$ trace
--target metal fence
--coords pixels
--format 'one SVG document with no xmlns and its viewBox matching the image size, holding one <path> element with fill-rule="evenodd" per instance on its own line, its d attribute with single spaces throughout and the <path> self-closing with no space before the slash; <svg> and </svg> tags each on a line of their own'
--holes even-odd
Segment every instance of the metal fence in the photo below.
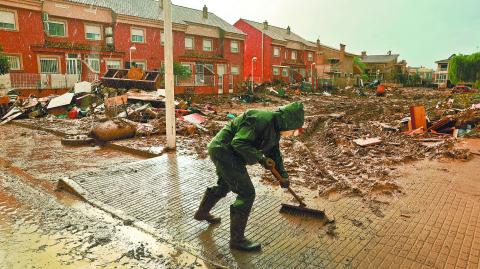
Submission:
<svg viewBox="0 0 480 269">
<path fill-rule="evenodd" d="M 59 89 L 72 88 L 76 83 L 81 81 L 80 75 L 74 74 L 42 74 L 20 73 L 12 73 L 0 76 L 0 88 L 28 89 Z M 91 73 L 87 75 L 87 81 L 92 82 L 99 79 L 99 74 L 91 74 Z"/>
<path fill-rule="evenodd" d="M 74 74 L 41 74 L 19 73 L 11 73 L 1 76 L 0 77 L 0 89 L 64 89 L 73 88 L 76 83 L 82 81 L 81 76 Z M 188 77 L 190 78 L 179 80 L 176 76 L 175 81 L 175 87 L 205 87 L 214 88 L 220 90 L 221 89 L 225 92 L 231 92 L 243 81 L 239 75 L 225 75 L 221 76 L 215 75 L 197 75 L 199 74 Z M 100 79 L 102 75 L 89 73 L 83 81 L 93 82 Z M 164 88 L 164 79 L 162 75 L 160 86 Z"/>
</svg>

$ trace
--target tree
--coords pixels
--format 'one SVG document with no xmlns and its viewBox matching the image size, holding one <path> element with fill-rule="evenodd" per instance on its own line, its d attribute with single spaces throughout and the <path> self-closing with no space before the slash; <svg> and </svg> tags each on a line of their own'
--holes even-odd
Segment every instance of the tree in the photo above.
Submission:
<svg viewBox="0 0 480 269">
<path fill-rule="evenodd" d="M 189 67 L 187 67 L 177 62 L 174 62 L 174 75 L 177 76 L 178 80 L 183 80 L 187 79 L 191 77 L 192 73 Z"/>
<path fill-rule="evenodd" d="M 177 80 L 183 80 L 187 79 L 191 77 L 192 73 L 189 67 L 183 65 L 177 62 L 174 62 L 174 66 L 173 67 L 174 71 L 174 75 L 175 75 Z M 164 74 L 165 73 L 164 68 L 163 64 L 160 72 Z"/>
<path fill-rule="evenodd" d="M 395 81 L 396 82 L 402 84 L 406 84 L 408 81 L 408 75 L 403 72 L 399 69 L 397 69 L 393 71 L 393 78 Z"/>
<path fill-rule="evenodd" d="M 368 73 L 367 75 L 365 71 L 366 69 L 366 65 L 360 60 L 362 59 L 358 57 L 354 57 L 354 66 L 358 68 L 361 72 L 360 76 L 363 81 L 367 81 L 369 80 Z"/>
<path fill-rule="evenodd" d="M 422 80 L 419 74 L 417 73 L 416 73 L 412 75 L 409 74 L 405 82 L 406 82 L 405 84 L 409 86 L 420 86 L 422 84 Z"/>
<path fill-rule="evenodd" d="M 461 82 L 470 82 L 480 84 L 480 52 L 469 55 L 461 55 L 453 56 L 449 63 L 449 77 L 450 81 L 454 84 Z"/>
<path fill-rule="evenodd" d="M 2 75 L 7 74 L 10 70 L 10 65 L 8 60 L 3 53 L 3 49 L 0 45 L 0 75 Z"/>
</svg>

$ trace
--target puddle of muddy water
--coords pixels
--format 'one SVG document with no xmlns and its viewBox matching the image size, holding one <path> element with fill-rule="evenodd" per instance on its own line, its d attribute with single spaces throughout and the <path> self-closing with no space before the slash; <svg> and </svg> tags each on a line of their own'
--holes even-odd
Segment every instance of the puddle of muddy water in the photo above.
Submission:
<svg viewBox="0 0 480 269">
<path fill-rule="evenodd" d="M 202 268 L 207 267 L 203 262 L 190 254 L 179 251 L 170 245 L 159 242 L 154 238 L 130 226 L 121 225 L 119 221 L 99 210 L 92 208 L 88 205 L 72 198 L 64 197 L 60 200 L 66 208 L 61 206 L 50 208 L 52 204 L 45 204 L 43 210 L 35 207 L 40 205 L 31 205 L 29 201 L 19 200 L 11 193 L 16 191 L 11 188 L 0 185 L 0 268 L 16 269 L 31 268 L 129 268 Z M 83 220 L 74 216 L 84 216 Z"/>
</svg>

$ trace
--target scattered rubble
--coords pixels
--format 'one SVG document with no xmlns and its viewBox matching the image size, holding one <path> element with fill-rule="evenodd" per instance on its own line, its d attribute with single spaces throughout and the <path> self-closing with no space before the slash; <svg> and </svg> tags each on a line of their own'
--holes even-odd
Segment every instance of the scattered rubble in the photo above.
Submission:
<svg viewBox="0 0 480 269">
<path fill-rule="evenodd" d="M 446 108 L 436 104 L 448 99 L 449 93 L 444 93 L 429 89 L 387 89 L 385 98 L 377 99 L 374 91 L 366 92 L 366 98 L 358 97 L 355 89 L 341 90 L 336 94 L 319 98 L 304 97 L 307 116 L 306 122 L 307 126 L 305 133 L 299 140 L 285 137 L 282 141 L 285 163 L 293 182 L 318 192 L 321 197 L 328 197 L 338 194 L 370 198 L 379 195 L 400 195 L 403 191 L 395 180 L 396 166 L 421 159 L 449 158 L 461 160 L 468 160 L 473 157 L 469 150 L 456 147 L 457 140 L 453 135 L 453 131 L 441 128 L 433 132 L 434 127 L 453 106 Z M 459 108 L 448 119 L 448 123 L 459 131 L 458 136 L 469 136 L 479 129 L 480 111 L 464 100 L 464 108 Z M 408 134 L 408 126 L 403 126 L 401 121 L 407 117 L 407 124 L 410 120 L 411 107 L 420 104 L 420 121 L 427 120 L 420 124 L 418 134 Z M 335 117 L 338 112 L 343 113 Z M 452 103 L 456 101 L 446 101 Z"/>
<path fill-rule="evenodd" d="M 402 190 L 395 181 L 396 165 L 423 159 L 450 158 L 468 161 L 473 155 L 468 149 L 456 148 L 457 139 L 463 137 L 480 137 L 480 94 L 451 94 L 450 92 L 428 89 L 386 87 L 383 98 L 376 97 L 377 84 L 367 89 L 350 87 L 312 93 L 308 86 L 301 84 L 289 85 L 278 83 L 257 86 L 254 94 L 247 92 L 232 96 L 200 96 L 194 95 L 176 96 L 176 133 L 183 137 L 178 141 L 185 154 L 195 154 L 201 158 L 207 158 L 206 145 L 225 124 L 248 109 L 273 109 L 288 102 L 301 101 L 306 105 L 306 127 L 303 134 L 287 134 L 281 142 L 285 163 L 293 182 L 318 192 L 320 196 L 328 197 L 334 194 L 340 194 L 364 197 L 401 194 Z M 33 97 L 16 97 L 2 118 L 4 123 L 14 120 L 32 121 L 44 126 L 61 131 L 71 136 L 65 144 L 80 142 L 74 136 L 89 135 L 100 142 L 120 140 L 133 147 L 150 149 L 162 145 L 165 133 L 165 105 L 162 91 L 148 91 L 137 89 L 118 89 L 106 87 L 101 82 L 77 84 L 72 91 L 61 96 Z"/>
</svg>

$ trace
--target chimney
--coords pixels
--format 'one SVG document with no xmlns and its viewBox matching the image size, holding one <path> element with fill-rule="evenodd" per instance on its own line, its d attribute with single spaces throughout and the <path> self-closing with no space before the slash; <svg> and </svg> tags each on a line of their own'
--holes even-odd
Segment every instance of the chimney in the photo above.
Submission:
<svg viewBox="0 0 480 269">
<path fill-rule="evenodd" d="M 318 50 L 321 46 L 321 44 L 320 39 L 317 39 L 317 42 L 316 42 Z"/>
<path fill-rule="evenodd" d="M 362 58 L 367 56 L 367 52 L 366 51 L 362 51 L 361 54 Z"/>
<path fill-rule="evenodd" d="M 291 29 L 289 25 L 287 28 L 287 34 L 290 35 L 291 33 Z"/>
<path fill-rule="evenodd" d="M 340 47 L 339 58 L 342 63 L 345 59 L 346 54 L 345 51 L 346 45 L 342 44 L 340 44 Z"/>
<path fill-rule="evenodd" d="M 208 10 L 208 9 L 206 5 L 204 5 L 203 10 L 203 19 L 208 19 L 208 13 L 209 15 Z"/>
<path fill-rule="evenodd" d="M 393 52 L 389 51 L 388 50 L 387 55 L 392 55 L 392 53 Z"/>
<path fill-rule="evenodd" d="M 264 30 L 268 30 L 269 25 L 267 20 L 266 19 L 263 23 L 263 28 Z"/>
</svg>

